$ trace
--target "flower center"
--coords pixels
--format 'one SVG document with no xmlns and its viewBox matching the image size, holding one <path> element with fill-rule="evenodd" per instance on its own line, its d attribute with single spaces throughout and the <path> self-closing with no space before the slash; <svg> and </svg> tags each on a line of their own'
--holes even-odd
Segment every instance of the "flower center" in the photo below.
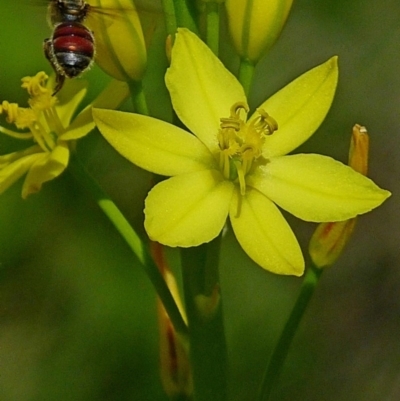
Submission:
<svg viewBox="0 0 400 401">
<path fill-rule="evenodd" d="M 225 178 L 234 181 L 238 178 L 241 195 L 245 195 L 246 189 L 245 177 L 251 169 L 255 160 L 257 160 L 262 154 L 262 150 L 266 136 L 271 134 L 279 128 L 277 122 L 262 109 L 256 109 L 258 115 L 247 122 L 248 106 L 242 102 L 238 102 L 233 105 L 230 110 L 230 117 L 220 119 L 220 129 L 217 136 L 220 150 L 220 167 Z"/>
<path fill-rule="evenodd" d="M 19 139 L 28 139 L 32 138 L 44 151 L 51 151 L 56 145 L 57 136 L 61 135 L 65 130 L 56 111 L 55 106 L 57 99 L 52 94 L 51 89 L 45 86 L 48 77 L 44 72 L 40 72 L 33 77 L 26 77 L 22 79 L 22 87 L 27 90 L 30 97 L 28 102 L 30 107 L 26 108 L 19 107 L 17 103 L 10 103 L 4 100 L 0 105 L 0 114 L 6 114 L 8 123 L 13 124 L 19 129 L 29 129 L 29 132 L 22 133 L 16 132 L 0 127 L 0 132 Z"/>
</svg>

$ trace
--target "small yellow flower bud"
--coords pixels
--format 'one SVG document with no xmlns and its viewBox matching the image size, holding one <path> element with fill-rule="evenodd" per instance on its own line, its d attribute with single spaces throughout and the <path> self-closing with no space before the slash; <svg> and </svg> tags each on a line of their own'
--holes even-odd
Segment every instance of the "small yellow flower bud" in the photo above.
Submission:
<svg viewBox="0 0 400 401">
<path fill-rule="evenodd" d="M 229 27 L 235 48 L 241 58 L 248 59 L 255 64 L 261 57 L 274 43 L 279 35 L 288 16 L 293 0 L 226 0 L 225 4 L 227 12 Z"/>
<path fill-rule="evenodd" d="M 87 22 L 88 27 L 94 32 L 96 43 L 96 62 L 107 74 L 120 81 L 138 81 L 142 79 L 146 66 L 147 60 L 147 56 L 144 38 L 141 25 L 137 11 L 132 0 L 90 0 L 89 4 L 94 7 L 98 7 L 104 10 L 104 16 L 94 15 L 93 17 L 89 14 Z"/>
<path fill-rule="evenodd" d="M 347 244 L 355 227 L 356 217 L 350 220 L 339 222 L 323 223 L 319 224 L 311 239 L 309 247 L 309 252 L 313 262 L 316 267 L 321 268 L 333 265 L 337 259 L 342 253 L 346 244 Z"/>
<path fill-rule="evenodd" d="M 332 222 L 319 224 L 310 241 L 309 248 L 310 255 L 313 262 L 316 267 L 321 268 L 332 265 L 342 253 L 351 236 L 355 226 L 356 218 L 344 221 Z M 369 138 L 366 128 L 357 124 L 353 128 L 349 154 L 349 166 L 361 174 L 366 175 L 368 166 Z"/>
</svg>

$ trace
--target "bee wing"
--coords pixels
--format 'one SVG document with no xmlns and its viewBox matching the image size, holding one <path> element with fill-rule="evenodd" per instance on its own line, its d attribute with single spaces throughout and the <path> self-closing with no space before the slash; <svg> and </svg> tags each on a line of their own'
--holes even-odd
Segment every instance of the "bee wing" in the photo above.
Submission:
<svg viewBox="0 0 400 401">
<path fill-rule="evenodd" d="M 94 27 L 100 27 L 109 28 L 112 24 L 117 23 L 121 23 L 128 17 L 130 13 L 136 13 L 136 9 L 134 3 L 130 0 L 89 0 L 87 2 L 89 6 L 89 11 L 85 21 L 85 23 L 89 28 Z"/>
<path fill-rule="evenodd" d="M 159 25 L 164 23 L 163 12 L 147 0 L 97 0 L 87 0 L 90 7 L 85 23 L 95 34 L 102 42 L 101 36 L 106 36 L 106 31 L 114 24 L 129 24 L 129 20 L 133 20 L 138 17 L 140 21 L 146 44 L 146 49 L 150 45 L 153 35 Z"/>
</svg>

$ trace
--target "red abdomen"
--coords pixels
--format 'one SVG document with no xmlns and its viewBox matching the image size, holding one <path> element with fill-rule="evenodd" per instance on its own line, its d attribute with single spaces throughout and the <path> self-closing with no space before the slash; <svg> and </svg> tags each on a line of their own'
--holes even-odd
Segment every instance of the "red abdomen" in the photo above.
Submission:
<svg viewBox="0 0 400 401">
<path fill-rule="evenodd" d="M 64 52 L 62 51 L 71 52 L 77 52 L 85 55 L 89 57 L 93 57 L 94 53 L 94 46 L 93 37 L 89 30 L 81 24 L 75 23 L 63 23 L 58 25 L 54 31 L 53 38 L 53 45 L 56 52 Z"/>
<path fill-rule="evenodd" d="M 65 22 L 56 26 L 53 33 L 52 42 L 54 54 L 58 64 L 62 69 L 67 77 L 72 78 L 77 76 L 89 67 L 93 61 L 95 49 L 93 34 L 86 27 L 79 23 L 75 22 Z"/>
</svg>

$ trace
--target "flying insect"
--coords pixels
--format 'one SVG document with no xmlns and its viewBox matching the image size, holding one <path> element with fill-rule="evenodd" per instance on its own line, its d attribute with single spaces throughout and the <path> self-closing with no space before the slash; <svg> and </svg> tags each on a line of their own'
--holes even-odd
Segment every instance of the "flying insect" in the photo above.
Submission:
<svg viewBox="0 0 400 401">
<path fill-rule="evenodd" d="M 84 24 L 89 12 L 91 12 L 93 7 L 83 0 L 51 0 L 48 6 L 48 18 L 49 22 L 54 28 L 51 37 L 44 40 L 43 46 L 45 55 L 56 73 L 56 86 L 54 91 L 54 95 L 62 89 L 65 78 L 73 78 L 77 77 L 92 66 L 95 54 L 95 40 L 93 32 L 88 28 Z"/>
</svg>

